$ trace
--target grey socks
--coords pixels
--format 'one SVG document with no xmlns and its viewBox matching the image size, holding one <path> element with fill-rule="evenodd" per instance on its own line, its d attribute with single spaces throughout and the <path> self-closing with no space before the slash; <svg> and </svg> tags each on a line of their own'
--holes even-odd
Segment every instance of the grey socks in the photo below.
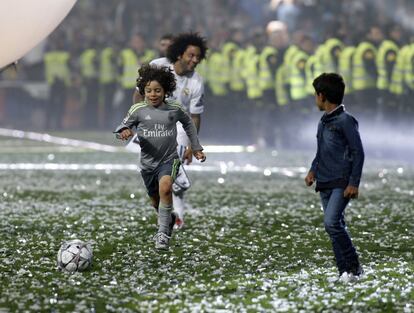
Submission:
<svg viewBox="0 0 414 313">
<path fill-rule="evenodd" d="M 160 203 L 160 205 L 158 215 L 158 222 L 159 226 L 158 231 L 168 235 L 170 234 L 170 225 L 172 221 L 172 215 L 171 217 L 172 209 L 172 204 L 167 205 L 163 203 Z"/>
</svg>

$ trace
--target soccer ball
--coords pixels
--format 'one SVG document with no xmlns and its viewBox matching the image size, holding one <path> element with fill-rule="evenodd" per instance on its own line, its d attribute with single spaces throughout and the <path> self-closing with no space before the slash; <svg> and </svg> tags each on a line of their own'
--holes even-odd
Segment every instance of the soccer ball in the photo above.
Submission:
<svg viewBox="0 0 414 313">
<path fill-rule="evenodd" d="M 83 271 L 87 269 L 91 266 L 92 262 L 93 253 L 92 252 L 92 246 L 89 244 L 77 239 L 75 239 L 63 243 L 60 248 L 58 252 L 57 259 L 57 264 L 59 269 L 65 271 L 72 272 L 79 271 Z"/>
</svg>

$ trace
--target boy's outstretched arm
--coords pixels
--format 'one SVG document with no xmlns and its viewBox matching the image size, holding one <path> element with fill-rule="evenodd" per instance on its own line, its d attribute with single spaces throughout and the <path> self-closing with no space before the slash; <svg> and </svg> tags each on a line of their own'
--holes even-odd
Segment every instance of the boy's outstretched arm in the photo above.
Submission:
<svg viewBox="0 0 414 313">
<path fill-rule="evenodd" d="M 127 140 L 133 136 L 134 134 L 132 130 L 130 128 L 123 124 L 119 125 L 113 132 L 115 134 L 116 138 L 124 141 Z"/>
<path fill-rule="evenodd" d="M 127 140 L 132 137 L 133 137 L 134 134 L 131 129 L 127 128 L 123 129 L 119 134 L 118 132 L 119 139 L 123 140 L 123 141 Z"/>
<path fill-rule="evenodd" d="M 205 154 L 201 151 L 194 151 L 194 157 L 198 160 L 202 162 L 203 162 L 207 159 L 206 158 Z"/>
<path fill-rule="evenodd" d="M 137 127 L 138 123 L 139 123 L 137 110 L 132 106 L 123 120 L 121 124 L 116 127 L 116 128 L 113 132 L 115 135 L 117 139 L 126 140 L 130 138 L 135 134 L 132 130 L 133 127 Z"/>
<path fill-rule="evenodd" d="M 191 144 L 191 148 L 195 157 L 200 160 L 204 158 L 205 158 L 203 151 L 202 153 L 203 148 L 200 144 L 198 139 L 196 127 L 195 127 L 194 123 L 189 115 L 185 112 L 183 108 L 181 107 L 178 112 L 179 112 L 178 120 L 182 123 L 184 129 L 189 139 Z M 199 157 L 196 156 L 198 155 Z"/>
</svg>

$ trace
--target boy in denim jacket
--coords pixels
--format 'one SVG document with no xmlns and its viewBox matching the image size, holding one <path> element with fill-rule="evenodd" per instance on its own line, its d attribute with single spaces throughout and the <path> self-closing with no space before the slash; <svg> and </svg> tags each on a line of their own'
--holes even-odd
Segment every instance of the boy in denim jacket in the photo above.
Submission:
<svg viewBox="0 0 414 313">
<path fill-rule="evenodd" d="M 353 245 L 345 224 L 344 215 L 345 208 L 351 199 L 358 197 L 358 191 L 364 160 L 364 152 L 359 133 L 357 120 L 347 112 L 342 104 L 345 86 L 343 79 L 340 75 L 333 73 L 323 73 L 314 80 L 313 84 L 315 91 L 316 104 L 320 111 L 325 111 L 318 125 L 317 138 L 317 153 L 312 163 L 311 168 L 305 179 L 306 186 L 311 186 L 316 180 L 316 191 L 319 191 L 324 212 L 324 226 L 331 240 L 339 274 L 341 280 L 347 282 L 357 279 L 361 275 L 362 271 L 356 250 Z"/>
</svg>

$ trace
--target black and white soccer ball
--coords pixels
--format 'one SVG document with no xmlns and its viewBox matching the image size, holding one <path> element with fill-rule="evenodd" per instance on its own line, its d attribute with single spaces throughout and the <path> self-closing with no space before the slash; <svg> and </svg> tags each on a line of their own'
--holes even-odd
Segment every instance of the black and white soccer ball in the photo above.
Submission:
<svg viewBox="0 0 414 313">
<path fill-rule="evenodd" d="M 82 241 L 77 239 L 75 239 L 63 243 L 60 248 L 58 252 L 57 259 L 57 265 L 60 270 L 70 272 L 83 271 L 87 269 L 91 266 L 92 262 L 93 255 L 92 248 L 91 244 Z"/>
</svg>

